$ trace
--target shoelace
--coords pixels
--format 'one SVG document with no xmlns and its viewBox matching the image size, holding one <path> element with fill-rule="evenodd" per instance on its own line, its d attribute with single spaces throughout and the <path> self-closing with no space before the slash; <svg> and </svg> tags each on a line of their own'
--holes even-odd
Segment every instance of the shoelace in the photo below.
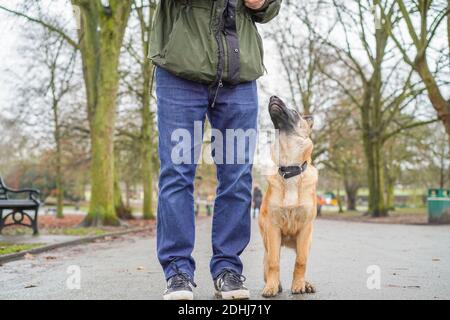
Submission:
<svg viewBox="0 0 450 320">
<path fill-rule="evenodd" d="M 171 285 L 173 285 L 175 287 L 183 287 L 187 284 L 191 284 L 193 287 L 197 287 L 196 283 L 185 273 L 182 272 L 178 267 L 179 266 L 174 265 L 174 270 L 175 270 L 177 274 L 172 278 L 172 282 Z"/>
<path fill-rule="evenodd" d="M 231 284 L 240 286 L 241 285 L 246 281 L 246 277 L 240 274 L 239 274 L 233 270 L 229 269 L 224 269 L 224 271 L 219 275 L 219 279 L 223 280 L 222 281 L 222 283 L 226 281 L 229 281 Z"/>
</svg>

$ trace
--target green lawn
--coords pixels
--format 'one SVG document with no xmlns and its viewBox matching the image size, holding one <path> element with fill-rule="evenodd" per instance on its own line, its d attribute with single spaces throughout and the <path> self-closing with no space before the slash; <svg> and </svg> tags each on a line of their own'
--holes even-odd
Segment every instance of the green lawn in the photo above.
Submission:
<svg viewBox="0 0 450 320">
<path fill-rule="evenodd" d="M 397 208 L 396 210 L 392 211 L 389 212 L 389 216 L 393 217 L 408 216 L 423 216 L 427 215 L 427 209 L 425 208 Z M 362 216 L 364 212 L 362 211 L 344 211 L 344 213 L 339 213 L 336 211 L 327 211 L 325 207 L 322 211 L 322 215 L 325 216 L 337 216 L 345 218 L 349 218 L 358 217 Z"/>
<path fill-rule="evenodd" d="M 411 189 L 406 189 L 396 188 L 395 191 L 395 196 L 418 196 L 427 195 L 428 193 L 428 189 L 423 188 Z M 358 190 L 358 196 L 368 196 L 369 192 L 370 191 L 366 188 L 362 188 Z M 328 190 L 320 190 L 319 189 L 318 194 L 324 194 L 327 192 L 332 192 L 337 195 L 337 190 L 330 190 L 326 189 Z M 345 196 L 345 191 L 341 190 L 341 196 Z"/>
<path fill-rule="evenodd" d="M 394 211 L 392 211 L 391 210 L 390 215 L 396 216 L 397 215 L 427 215 L 427 208 L 423 207 L 425 208 L 398 208 Z"/>
<path fill-rule="evenodd" d="M 0 242 L 0 256 L 10 254 L 32 249 L 38 247 L 42 246 L 44 244 L 13 244 Z"/>
<path fill-rule="evenodd" d="M 99 236 L 108 233 L 108 232 L 109 231 L 98 228 L 57 228 L 53 229 L 49 229 L 48 228 L 47 233 L 53 235 L 58 235 L 77 236 Z"/>
</svg>

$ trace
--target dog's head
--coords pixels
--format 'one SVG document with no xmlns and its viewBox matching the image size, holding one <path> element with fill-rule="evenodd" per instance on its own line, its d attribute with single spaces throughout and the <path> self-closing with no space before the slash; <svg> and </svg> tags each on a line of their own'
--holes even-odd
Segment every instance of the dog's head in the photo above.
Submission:
<svg viewBox="0 0 450 320">
<path fill-rule="evenodd" d="M 281 150 L 281 162 L 301 163 L 310 160 L 313 148 L 313 143 L 310 137 L 313 125 L 313 117 L 311 116 L 302 115 L 294 109 L 288 108 L 284 102 L 279 98 L 275 96 L 270 98 L 269 109 L 270 116 L 275 127 L 278 131 L 279 129 Z"/>
</svg>

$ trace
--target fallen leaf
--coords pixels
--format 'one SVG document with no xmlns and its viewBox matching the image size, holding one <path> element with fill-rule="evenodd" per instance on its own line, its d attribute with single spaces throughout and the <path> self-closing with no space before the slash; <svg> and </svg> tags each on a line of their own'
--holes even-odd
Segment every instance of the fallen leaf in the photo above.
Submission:
<svg viewBox="0 0 450 320">
<path fill-rule="evenodd" d="M 54 256 L 46 256 L 45 259 L 48 260 L 55 260 L 58 259 Z"/>
<path fill-rule="evenodd" d="M 140 266 L 136 269 L 139 271 L 142 271 L 146 269 L 142 266 Z"/>
<path fill-rule="evenodd" d="M 34 260 L 35 257 L 33 257 L 35 256 L 29 253 L 28 253 L 26 254 L 25 254 L 24 258 L 27 260 Z"/>
<path fill-rule="evenodd" d="M 28 289 L 29 288 L 34 288 L 38 286 L 34 284 L 28 284 L 27 286 L 26 284 L 24 288 Z"/>
</svg>

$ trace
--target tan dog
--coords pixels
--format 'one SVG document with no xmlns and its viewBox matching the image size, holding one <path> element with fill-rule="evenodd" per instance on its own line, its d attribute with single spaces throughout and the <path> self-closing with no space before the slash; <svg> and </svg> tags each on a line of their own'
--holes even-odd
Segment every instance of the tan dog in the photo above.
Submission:
<svg viewBox="0 0 450 320">
<path fill-rule="evenodd" d="M 316 289 L 305 280 L 306 268 L 312 239 L 313 221 L 317 214 L 317 204 L 316 189 L 318 178 L 317 169 L 312 166 L 311 159 L 313 148 L 313 143 L 310 137 L 312 129 L 312 117 L 302 117 L 297 111 L 288 109 L 282 100 L 277 97 L 272 97 L 269 106 L 270 115 L 275 128 L 279 130 L 279 138 L 277 152 L 272 151 L 272 159 L 279 169 L 277 174 L 268 177 L 268 189 L 263 199 L 259 220 L 259 224 L 265 248 L 264 269 L 264 277 L 266 285 L 263 291 L 263 297 L 273 297 L 282 291 L 280 281 L 280 252 L 283 245 L 296 250 L 296 259 L 291 290 L 293 294 L 314 293 Z"/>
</svg>

